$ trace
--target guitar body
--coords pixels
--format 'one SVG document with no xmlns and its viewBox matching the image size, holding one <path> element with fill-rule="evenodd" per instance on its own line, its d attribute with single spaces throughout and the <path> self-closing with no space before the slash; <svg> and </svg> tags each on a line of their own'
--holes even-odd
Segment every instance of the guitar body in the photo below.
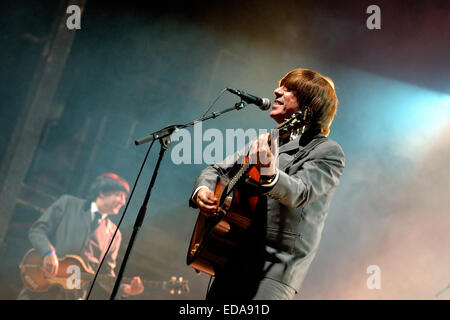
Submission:
<svg viewBox="0 0 450 320">
<path fill-rule="evenodd" d="M 246 188 L 235 189 L 230 192 L 227 189 L 231 179 L 227 176 L 220 176 L 216 185 L 215 191 L 215 195 L 219 202 L 217 211 L 215 215 L 200 212 L 197 219 L 191 239 L 187 257 L 187 264 L 199 272 L 203 272 L 211 275 L 215 275 L 216 270 L 224 266 L 232 255 L 237 245 L 238 246 L 243 234 L 249 227 L 259 199 L 259 195 L 253 195 L 248 193 Z M 259 181 L 259 170 L 254 166 L 250 166 L 245 171 L 244 177 L 246 180 Z M 247 158 L 243 166 L 248 162 Z"/>
<path fill-rule="evenodd" d="M 42 269 L 43 263 L 43 258 L 38 254 L 36 250 L 32 249 L 27 252 L 19 266 L 21 273 L 22 280 L 26 288 L 34 292 L 45 292 L 52 286 L 59 286 L 68 291 L 79 289 L 87 283 L 87 280 L 83 280 L 79 275 L 83 272 L 91 273 L 81 257 L 74 255 L 67 255 L 59 261 L 58 274 L 53 278 L 48 278 Z M 79 285 L 74 285 L 75 282 L 73 278 L 78 275 Z"/>
<path fill-rule="evenodd" d="M 79 290 L 83 288 L 94 279 L 94 274 L 87 266 L 81 257 L 77 255 L 67 255 L 59 261 L 58 274 L 53 278 L 48 278 L 42 269 L 43 263 L 43 259 L 34 248 L 27 252 L 19 266 L 21 273 L 22 280 L 26 288 L 34 292 L 46 292 L 51 286 L 58 286 L 67 291 Z M 172 294 L 180 294 L 189 292 L 188 280 L 184 280 L 183 277 L 178 277 L 172 276 L 169 281 L 156 281 L 142 280 L 145 286 L 167 290 Z M 109 275 L 100 275 L 97 276 L 100 281 L 114 283 L 116 279 Z M 127 283 L 132 279 L 123 278 Z"/>
</svg>

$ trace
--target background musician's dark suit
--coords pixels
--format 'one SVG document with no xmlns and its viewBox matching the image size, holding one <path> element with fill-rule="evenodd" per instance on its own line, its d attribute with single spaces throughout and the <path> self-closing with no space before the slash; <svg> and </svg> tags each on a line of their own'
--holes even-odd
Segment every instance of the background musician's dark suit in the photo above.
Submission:
<svg viewBox="0 0 450 320">
<path fill-rule="evenodd" d="M 271 150 L 268 141 L 268 135 L 263 135 L 236 155 L 229 156 L 221 164 L 214 164 L 203 170 L 195 183 L 190 205 L 209 213 L 214 212 L 217 202 L 213 192 L 218 176 L 232 169 L 240 155 L 248 155 L 252 158 L 260 157 L 261 163 L 267 164 L 264 183 L 256 189 L 262 195 L 250 227 L 230 263 L 217 272 L 206 299 L 225 299 L 229 298 L 252 299 L 291 299 L 298 291 L 318 248 L 322 232 L 330 203 L 344 168 L 344 154 L 337 142 L 327 138 L 338 104 L 333 82 L 315 71 L 304 69 L 295 69 L 280 80 L 279 86 L 274 92 L 276 98 L 270 115 L 278 124 L 301 108 L 308 106 L 313 109 L 313 120 L 310 128 L 302 135 L 292 137 L 291 141 L 280 141 L 279 152 Z M 279 159 L 278 169 L 275 165 Z"/>
<path fill-rule="evenodd" d="M 87 200 L 68 195 L 63 195 L 47 209 L 45 213 L 31 226 L 29 233 L 29 238 L 33 247 L 43 258 L 44 269 L 48 277 L 54 277 L 58 269 L 58 259 L 68 254 L 77 255 L 81 257 L 92 272 L 96 271 L 107 249 L 117 227 L 107 216 L 118 214 L 121 208 L 126 202 L 126 197 L 130 189 L 128 184 L 124 179 L 113 173 L 106 173 L 96 178 L 90 187 L 90 199 Z M 19 295 L 19 299 L 85 299 L 86 290 L 65 291 L 55 286 L 47 292 L 32 292 L 24 288 Z M 121 234 L 118 229 L 116 236 L 103 264 L 102 273 L 115 277 L 114 269 L 121 242 Z M 144 289 L 140 277 L 135 277 L 130 284 L 122 285 L 121 295 L 133 295 L 141 293 Z M 113 288 L 111 284 L 105 284 L 99 283 L 108 290 Z"/>
</svg>

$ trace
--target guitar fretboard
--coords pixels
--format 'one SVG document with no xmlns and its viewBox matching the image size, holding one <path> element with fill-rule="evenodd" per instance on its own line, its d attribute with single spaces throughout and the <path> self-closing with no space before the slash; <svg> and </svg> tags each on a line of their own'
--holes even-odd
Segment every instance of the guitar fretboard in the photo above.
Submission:
<svg viewBox="0 0 450 320">
<path fill-rule="evenodd" d="M 234 176 L 230 181 L 228 185 L 227 184 L 227 189 L 225 193 L 226 196 L 228 196 L 234 189 L 236 185 L 247 171 L 248 170 L 250 166 L 249 162 L 246 162 Z"/>
</svg>

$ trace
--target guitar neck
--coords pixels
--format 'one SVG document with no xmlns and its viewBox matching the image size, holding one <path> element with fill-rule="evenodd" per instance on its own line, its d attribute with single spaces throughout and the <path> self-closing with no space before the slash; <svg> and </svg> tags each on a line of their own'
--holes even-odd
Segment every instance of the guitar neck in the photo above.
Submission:
<svg viewBox="0 0 450 320">
<path fill-rule="evenodd" d="M 145 287 L 158 288 L 164 288 L 166 285 L 166 281 L 158 281 L 146 280 L 142 280 L 143 283 Z M 101 281 L 106 282 L 115 283 L 115 282 L 117 278 L 109 275 L 98 275 L 97 279 Z M 125 277 L 121 279 L 123 283 L 130 283 L 132 280 L 132 278 Z M 94 276 L 92 274 L 88 274 L 89 276 L 87 280 L 93 280 Z"/>
</svg>

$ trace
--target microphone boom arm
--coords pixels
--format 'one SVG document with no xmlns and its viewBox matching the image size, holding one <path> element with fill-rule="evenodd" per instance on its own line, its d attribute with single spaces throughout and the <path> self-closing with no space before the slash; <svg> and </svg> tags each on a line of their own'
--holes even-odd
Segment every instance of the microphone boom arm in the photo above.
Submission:
<svg viewBox="0 0 450 320">
<path fill-rule="evenodd" d="M 141 145 L 145 143 L 150 142 L 156 139 L 161 139 L 165 137 L 170 136 L 175 130 L 192 126 L 196 123 L 211 119 L 217 118 L 219 116 L 225 113 L 235 110 L 240 110 L 247 106 L 247 102 L 241 100 L 240 102 L 236 103 L 234 107 L 231 107 L 218 112 L 213 112 L 208 115 L 202 117 L 193 121 L 180 125 L 170 125 L 160 130 L 154 132 L 142 138 L 135 140 L 134 142 L 136 146 Z"/>
</svg>

